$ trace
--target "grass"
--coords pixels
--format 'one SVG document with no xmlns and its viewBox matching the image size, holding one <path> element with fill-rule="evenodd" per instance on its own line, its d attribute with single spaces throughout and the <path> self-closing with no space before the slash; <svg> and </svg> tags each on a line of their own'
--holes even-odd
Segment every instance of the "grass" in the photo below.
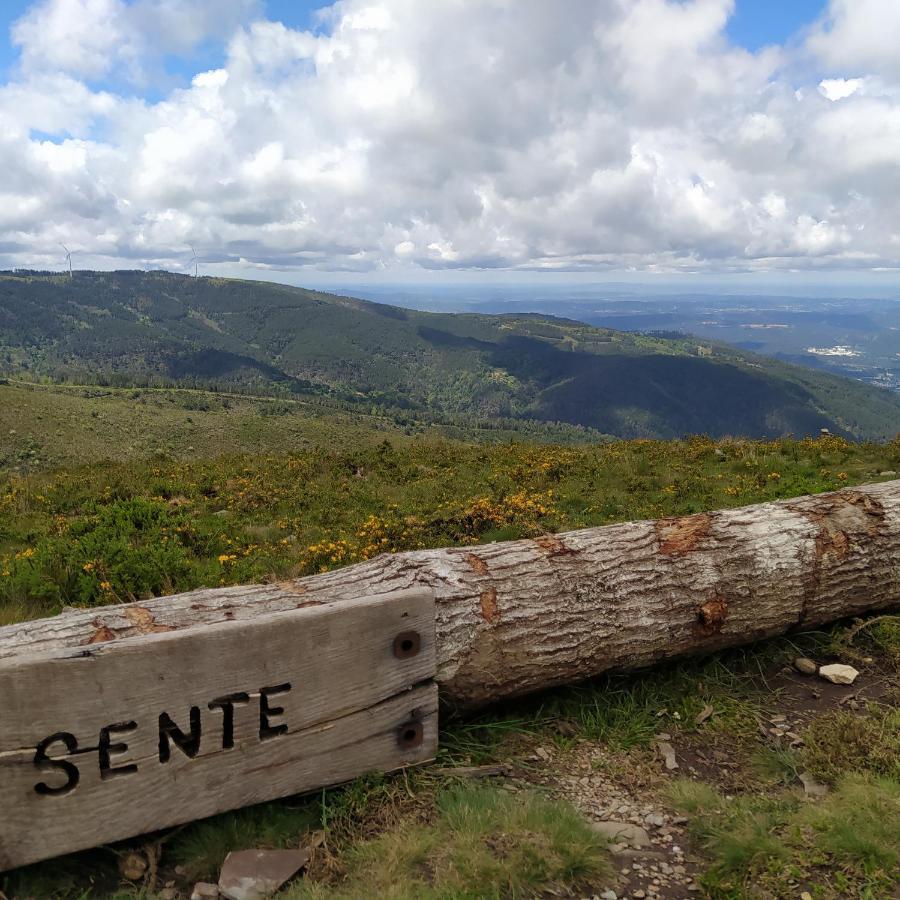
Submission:
<svg viewBox="0 0 900 900">
<path fill-rule="evenodd" d="M 802 744 L 796 748 L 757 747 L 752 762 L 761 782 L 736 795 L 726 795 L 709 783 L 679 777 L 666 788 L 670 803 L 691 816 L 691 831 L 709 859 L 704 885 L 712 897 L 746 897 L 754 884 L 768 891 L 767 896 L 796 896 L 802 883 L 816 897 L 887 897 L 900 886 L 897 876 L 900 859 L 900 714 L 894 704 L 879 703 L 858 712 L 839 709 L 814 717 L 802 733 Z M 831 786 L 823 800 L 807 799 L 797 785 L 800 773 L 807 773 Z M 832 639 L 838 641 L 851 629 L 837 628 Z"/>
<path fill-rule="evenodd" d="M 900 783 L 894 779 L 855 774 L 842 776 L 831 793 L 818 803 L 806 802 L 797 791 L 727 797 L 706 784 L 680 779 L 670 787 L 670 798 L 680 808 L 691 815 L 693 834 L 712 860 L 703 882 L 712 897 L 750 897 L 750 887 L 757 885 L 776 897 L 797 896 L 800 882 L 807 885 L 819 897 L 885 897 L 898 887 L 897 874 L 900 861 Z"/>
<path fill-rule="evenodd" d="M 865 716 L 846 710 L 832 711 L 816 719 L 805 732 L 804 762 L 815 779 L 834 784 L 848 772 L 864 772 L 900 780 L 900 710 L 880 704 L 870 704 Z"/>
<path fill-rule="evenodd" d="M 879 778 L 855 775 L 847 776 L 840 781 L 835 792 L 819 805 L 805 807 L 799 817 L 800 824 L 808 826 L 812 831 L 815 849 L 831 856 L 838 865 L 856 869 L 875 883 L 882 883 L 887 888 L 897 885 L 896 877 L 900 869 L 900 786 L 896 779 Z"/>
<path fill-rule="evenodd" d="M 777 702 L 766 676 L 802 653 L 822 656 L 838 639 L 832 632 L 843 633 L 843 626 L 831 630 L 778 638 L 714 654 L 656 666 L 652 671 L 624 674 L 606 674 L 583 684 L 554 689 L 519 701 L 507 702 L 462 722 L 454 722 L 441 739 L 441 749 L 448 763 L 460 765 L 495 763 L 508 756 L 521 736 L 531 737 L 539 735 L 564 747 L 574 738 L 596 742 L 620 753 L 650 748 L 663 732 L 685 739 L 698 738 L 728 741 L 736 754 L 746 746 L 755 749 L 760 717 Z M 764 779 L 779 780 L 787 778 L 796 763 L 788 751 L 757 754 L 752 763 Z"/>
<path fill-rule="evenodd" d="M 116 388 L 11 384 L 0 386 L 0 470 L 25 473 L 98 461 L 125 461 L 154 457 L 184 460 L 250 452 L 263 445 L 269 453 L 289 452 L 303 446 L 362 447 L 376 443 L 386 435 L 400 442 L 406 435 L 389 417 L 322 408 L 316 401 L 257 399 L 243 395 L 186 389 Z"/>
<path fill-rule="evenodd" d="M 774 747 L 766 745 L 758 747 L 752 758 L 753 768 L 764 782 L 788 786 L 798 783 L 799 777 L 805 768 L 801 754 L 793 748 Z"/>
<path fill-rule="evenodd" d="M 737 731 L 754 727 L 756 711 L 762 686 L 756 670 L 745 665 L 750 657 L 741 650 L 725 656 L 691 661 L 662 668 L 653 678 L 638 676 L 611 676 L 606 682 L 600 681 L 605 689 L 599 691 L 597 685 L 584 688 L 574 688 L 570 694 L 564 694 L 557 707 L 561 716 L 575 722 L 588 738 L 604 742 L 615 749 L 627 750 L 637 746 L 647 746 L 659 732 L 673 729 L 686 733 L 697 730 L 696 718 L 709 705 L 715 711 L 704 730 Z"/>
<path fill-rule="evenodd" d="M 678 515 L 826 490 L 876 480 L 900 467 L 900 444 L 852 444 L 837 438 L 795 441 L 634 441 L 578 446 L 501 443 L 476 444 L 403 433 L 386 421 L 359 439 L 351 424 L 296 412 L 264 416 L 250 399 L 201 410 L 184 407 L 212 401 L 153 392 L 129 414 L 127 396 L 60 398 L 59 392 L 27 392 L 28 414 L 60 454 L 12 452 L 0 477 L 0 625 L 57 612 L 64 604 L 86 607 L 196 588 L 316 573 L 392 551 L 487 542 L 624 520 Z M 632 676 L 615 675 L 503 705 L 468 721 L 444 717 L 438 763 L 445 767 L 514 762 L 525 779 L 535 744 L 553 744 L 561 757 L 579 741 L 607 749 L 605 774 L 627 785 L 644 776 L 655 740 L 667 732 L 678 748 L 718 746 L 739 766 L 731 801 L 715 785 L 679 779 L 671 788 L 671 801 L 691 815 L 695 839 L 709 859 L 704 883 L 711 896 L 740 897 L 756 882 L 780 896 L 797 896 L 803 883 L 818 897 L 888 897 L 894 861 L 900 725 L 893 696 L 863 710 L 839 710 L 816 717 L 803 734 L 805 746 L 790 750 L 759 746 L 758 721 L 778 703 L 769 678 L 792 655 L 865 663 L 871 657 L 885 678 L 900 673 L 900 620 L 886 615 L 857 628 L 842 626 L 664 666 Z M 323 842 L 307 879 L 293 888 L 296 897 L 509 897 L 595 890 L 606 876 L 606 853 L 573 810 L 536 794 L 465 785 L 427 770 L 402 776 L 364 778 L 338 789 L 222 815 L 160 836 L 163 868 L 184 881 L 214 877 L 226 853 L 237 848 L 298 846 L 318 835 Z M 0 876 L 0 889 L 10 898 L 151 897 L 148 890 L 121 885 L 116 855 L 145 844 L 130 842 Z M 833 786 L 827 798 L 813 805 L 795 787 L 801 771 Z M 127 451 L 107 418 L 143 437 Z M 21 431 L 0 402 L 0 458 L 8 429 Z M 108 440 L 121 458 L 83 465 Z M 166 431 L 172 446 L 145 458 Z M 64 408 L 88 417 L 87 425 L 62 418 Z M 249 453 L 259 441 L 267 453 Z"/>
<path fill-rule="evenodd" d="M 424 437 L 346 445 L 329 443 L 327 430 L 320 443 L 280 453 L 179 460 L 170 457 L 77 465 L 26 474 L 0 475 L 0 622 L 51 614 L 66 606 L 95 606 L 209 586 L 256 582 L 321 572 L 387 552 L 479 543 L 633 519 L 656 518 L 816 492 L 878 479 L 881 472 L 900 465 L 900 443 L 858 446 L 839 439 L 716 442 L 703 438 L 670 442 L 633 441 L 577 447 L 515 443 L 473 444 Z"/>
<path fill-rule="evenodd" d="M 286 899 L 379 897 L 388 900 L 459 900 L 466 898 L 530 898 L 563 887 L 568 890 L 579 886 L 595 885 L 611 874 L 605 839 L 594 833 L 579 814 L 563 803 L 552 802 L 531 793 L 515 794 L 490 786 L 453 785 L 438 792 L 432 814 L 426 822 L 411 822 L 357 846 L 347 856 L 347 872 L 333 888 L 302 883 L 286 895 Z"/>
<path fill-rule="evenodd" d="M 399 444 L 416 435 L 496 442 L 513 438 L 562 443 L 595 441 L 597 434 L 563 424 L 510 421 L 489 429 L 476 424 L 444 424 L 356 405 L 351 409 L 319 397 L 279 399 L 195 389 L 91 387 L 67 385 L 42 385 L 20 382 L 5 384 L 0 377 L 0 470 L 21 474 L 100 461 L 142 460 L 151 457 L 181 461 L 256 452 L 264 446 L 267 454 L 288 453 L 304 447 L 365 448 L 388 438 Z"/>
<path fill-rule="evenodd" d="M 852 628 L 839 633 L 832 649 L 836 654 L 851 660 L 864 663 L 867 657 L 878 656 L 887 670 L 896 673 L 900 673 L 900 615 L 879 615 L 864 621 Z"/>
<path fill-rule="evenodd" d="M 250 847 L 272 848 L 322 845 L 311 875 L 284 894 L 286 899 L 383 897 L 395 900 L 533 897 L 547 891 L 599 884 L 610 875 L 606 839 L 596 834 L 572 807 L 530 791 L 513 794 L 496 786 L 436 782 L 423 774 L 414 789 L 402 790 L 396 779 L 361 779 L 351 785 L 313 797 L 278 801 L 197 822 L 164 837 L 164 857 L 191 884 L 198 880 L 214 880 L 228 851 Z M 115 867 L 117 855 L 128 852 L 128 843 L 119 849 L 82 853 L 0 877 L 0 888 L 8 897 L 71 900 L 78 898 L 154 897 L 155 891 L 120 884 Z"/>
<path fill-rule="evenodd" d="M 885 703 L 862 709 L 848 732 L 849 711 L 823 714 L 803 730 L 804 746 L 793 750 L 766 748 L 757 743 L 757 718 L 778 703 L 766 676 L 798 651 L 817 655 L 840 643 L 850 628 L 839 625 L 829 631 L 771 641 L 630 676 L 611 676 L 504 705 L 469 720 L 444 719 L 438 767 L 509 763 L 527 780 L 533 747 L 555 743 L 563 761 L 568 748 L 581 740 L 606 749 L 604 775 L 626 785 L 660 784 L 659 764 L 648 764 L 648 750 L 659 733 L 668 731 L 679 749 L 696 739 L 703 747 L 725 747 L 731 760 L 747 759 L 741 788 L 727 795 L 713 783 L 681 778 L 662 783 L 670 804 L 690 816 L 693 840 L 708 862 L 702 882 L 710 897 L 745 897 L 757 882 L 776 896 L 798 897 L 802 884 L 817 898 L 889 896 L 899 828 L 896 711 Z M 427 768 L 403 775 L 361 778 L 346 786 L 221 815 L 162 835 L 162 866 L 170 872 L 178 865 L 182 882 L 214 878 L 229 850 L 253 847 L 293 847 L 319 843 L 310 872 L 286 896 L 297 898 L 439 898 L 552 896 L 553 890 L 591 896 L 608 886 L 605 851 L 587 825 L 571 808 L 526 789 L 511 794 L 502 788 L 466 783 Z M 133 840 L 115 848 L 74 855 L 0 878 L 0 888 L 9 898 L 152 897 L 137 887 L 125 894 L 116 869 L 117 855 L 144 844 Z M 800 771 L 826 776 L 817 763 L 821 758 L 833 766 L 832 792 L 821 802 L 806 801 L 796 782 Z M 713 716 L 696 725 L 696 712 L 710 705 Z"/>
<path fill-rule="evenodd" d="M 254 847 L 278 848 L 297 847 L 305 835 L 321 826 L 321 807 L 311 801 L 295 801 L 263 804 L 201 821 L 176 834 L 170 843 L 171 860 L 181 867 L 189 881 L 215 881 L 228 852 Z"/>
</svg>

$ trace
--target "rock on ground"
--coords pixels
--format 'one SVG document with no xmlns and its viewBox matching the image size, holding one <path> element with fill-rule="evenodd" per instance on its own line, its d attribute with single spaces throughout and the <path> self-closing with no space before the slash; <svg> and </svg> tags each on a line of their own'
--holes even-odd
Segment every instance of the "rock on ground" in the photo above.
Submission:
<svg viewBox="0 0 900 900">
<path fill-rule="evenodd" d="M 819 668 L 819 675 L 823 678 L 835 684 L 846 685 L 853 684 L 859 674 L 857 670 L 851 666 L 840 664 L 830 664 Z"/>
<path fill-rule="evenodd" d="M 799 672 L 806 675 L 812 675 L 816 674 L 818 667 L 814 661 L 808 658 L 802 657 L 798 657 L 793 662 L 794 668 Z"/>
<path fill-rule="evenodd" d="M 261 900 L 271 895 L 305 866 L 309 859 L 309 852 L 305 850 L 291 850 L 248 850 L 229 853 L 223 865 L 220 875 L 218 889 L 227 900 Z"/>
<path fill-rule="evenodd" d="M 591 822 L 592 829 L 607 838 L 612 844 L 627 844 L 637 848 L 650 846 L 651 842 L 648 832 L 642 827 L 626 822 L 613 821 Z"/>
<path fill-rule="evenodd" d="M 219 890 L 217 885 L 198 881 L 195 885 L 191 894 L 191 900 L 218 900 L 219 896 Z"/>
</svg>

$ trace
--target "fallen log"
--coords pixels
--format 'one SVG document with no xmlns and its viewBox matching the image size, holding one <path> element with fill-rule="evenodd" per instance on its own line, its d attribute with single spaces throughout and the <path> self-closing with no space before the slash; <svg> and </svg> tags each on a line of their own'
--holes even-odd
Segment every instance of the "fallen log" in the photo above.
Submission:
<svg viewBox="0 0 900 900">
<path fill-rule="evenodd" d="M 0 628 L 0 659 L 47 650 L 127 639 L 148 633 L 197 628 L 213 623 L 248 621 L 265 614 L 421 587 L 432 589 L 436 601 L 437 679 L 444 699 L 460 707 L 471 707 L 616 670 L 631 670 L 676 657 L 704 653 L 900 603 L 900 480 L 823 494 L 671 519 L 626 523 L 502 543 L 388 555 L 328 573 L 272 584 L 200 590 L 119 606 L 65 612 L 57 617 Z"/>
</svg>

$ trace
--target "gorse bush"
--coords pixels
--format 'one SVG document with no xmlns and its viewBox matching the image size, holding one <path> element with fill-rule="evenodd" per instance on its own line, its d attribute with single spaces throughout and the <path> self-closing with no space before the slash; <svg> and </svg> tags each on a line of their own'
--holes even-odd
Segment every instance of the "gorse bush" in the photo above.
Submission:
<svg viewBox="0 0 900 900">
<path fill-rule="evenodd" d="M 512 443 L 476 445 L 443 440 L 418 440 L 395 446 L 387 441 L 343 452 L 318 447 L 270 456 L 242 456 L 184 462 L 171 459 L 99 464 L 0 480 L 0 622 L 55 612 L 65 605 L 92 606 L 191 589 L 313 574 L 390 552 L 518 538 L 624 520 L 679 515 L 837 488 L 875 479 L 882 470 L 900 468 L 900 443 L 856 445 L 840 439 L 717 442 L 700 437 L 674 442 L 642 440 L 578 447 Z"/>
<path fill-rule="evenodd" d="M 176 584 L 184 584 L 197 560 L 198 545 L 192 526 L 182 511 L 170 509 L 164 502 L 137 498 L 113 502 L 71 522 L 59 523 L 54 532 L 43 536 L 33 546 L 18 552 L 7 561 L 3 572 L 5 593 L 23 596 L 49 610 L 65 605 L 82 606 L 143 598 L 172 591 Z"/>
</svg>

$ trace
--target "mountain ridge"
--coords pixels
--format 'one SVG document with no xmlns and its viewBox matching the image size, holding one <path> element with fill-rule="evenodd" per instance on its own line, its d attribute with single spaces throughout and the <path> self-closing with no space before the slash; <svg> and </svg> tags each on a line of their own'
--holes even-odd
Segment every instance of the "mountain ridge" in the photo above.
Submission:
<svg viewBox="0 0 900 900">
<path fill-rule="evenodd" d="M 69 275 L 19 271 L 0 273 L 0 371 L 62 380 L 107 379 L 120 384 L 165 383 L 201 385 L 285 395 L 326 394 L 346 402 L 448 416 L 562 421 L 619 437 L 675 437 L 687 433 L 757 437 L 817 433 L 822 427 L 855 438 L 889 438 L 900 430 L 900 397 L 841 377 L 807 370 L 695 337 L 669 339 L 589 326 L 577 321 L 538 314 L 433 313 L 268 282 L 188 276 L 158 271 L 79 272 Z"/>
</svg>

